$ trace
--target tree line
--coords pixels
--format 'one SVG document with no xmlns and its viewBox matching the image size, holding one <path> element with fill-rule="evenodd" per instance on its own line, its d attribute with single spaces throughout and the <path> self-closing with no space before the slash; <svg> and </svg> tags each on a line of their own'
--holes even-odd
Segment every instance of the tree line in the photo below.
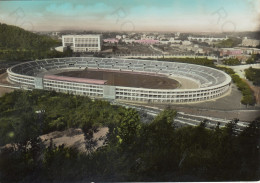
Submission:
<svg viewBox="0 0 260 183">
<path fill-rule="evenodd" d="M 254 85 L 260 86 L 260 69 L 256 69 L 251 67 L 247 69 L 245 69 L 245 75 L 248 80 L 252 81 Z"/>
<path fill-rule="evenodd" d="M 241 65 L 241 61 L 239 59 L 235 58 L 229 58 L 224 60 L 223 59 L 223 64 L 231 66 L 237 65 Z"/>
<path fill-rule="evenodd" d="M 224 71 L 225 72 L 231 76 L 232 80 L 235 84 L 237 87 L 241 92 L 243 96 L 241 100 L 241 103 L 245 105 L 255 105 L 256 101 L 254 94 L 254 93 L 250 87 L 246 82 L 247 81 L 242 80 L 233 70 L 233 69 L 225 67 L 219 66 L 217 68 Z"/>
</svg>

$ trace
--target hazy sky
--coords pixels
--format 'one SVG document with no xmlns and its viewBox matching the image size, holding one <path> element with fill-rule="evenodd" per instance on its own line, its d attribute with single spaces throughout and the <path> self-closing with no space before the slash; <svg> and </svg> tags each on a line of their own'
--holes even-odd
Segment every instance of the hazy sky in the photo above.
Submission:
<svg viewBox="0 0 260 183">
<path fill-rule="evenodd" d="M 59 0 L 54 1 L 52 0 L 26 0 L 14 1 L 0 1 L 0 22 L 19 26 L 32 31 L 47 30 L 62 30 L 67 29 L 80 30 L 128 31 L 165 31 L 196 32 L 200 31 L 207 32 L 242 31 L 250 31 L 259 30 L 260 21 L 260 0 L 67 0 L 63 1 Z"/>
</svg>

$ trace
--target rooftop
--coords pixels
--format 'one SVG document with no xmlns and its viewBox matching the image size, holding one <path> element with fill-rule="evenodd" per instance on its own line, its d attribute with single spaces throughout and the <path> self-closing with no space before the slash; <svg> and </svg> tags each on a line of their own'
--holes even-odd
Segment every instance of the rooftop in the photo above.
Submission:
<svg viewBox="0 0 260 183">
<path fill-rule="evenodd" d="M 97 36 L 101 36 L 101 34 L 85 34 L 83 35 L 62 35 L 62 37 L 88 37 Z"/>
</svg>

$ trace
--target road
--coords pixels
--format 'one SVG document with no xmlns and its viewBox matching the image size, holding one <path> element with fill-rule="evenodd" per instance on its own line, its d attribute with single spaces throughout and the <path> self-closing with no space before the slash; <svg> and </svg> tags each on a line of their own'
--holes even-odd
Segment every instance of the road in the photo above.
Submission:
<svg viewBox="0 0 260 183">
<path fill-rule="evenodd" d="M 220 118 L 210 117 L 211 116 L 198 115 L 190 114 L 182 112 L 178 112 L 176 118 L 175 116 L 174 122 L 178 124 L 178 126 L 186 126 L 188 125 L 193 126 L 197 126 L 203 121 L 207 121 L 206 124 L 207 124 L 207 128 L 212 129 L 214 129 L 217 125 L 219 122 L 220 127 L 224 127 L 226 124 L 230 122 L 230 120 Z M 143 106 L 131 104 L 121 103 L 123 102 L 118 102 L 112 101 L 114 102 L 110 102 L 115 105 L 119 105 L 123 106 L 127 108 L 133 108 L 137 110 L 138 111 L 146 112 L 146 114 L 147 114 L 154 117 L 158 115 L 163 109 L 158 108 L 154 107 Z M 247 122 L 239 121 L 237 124 L 237 131 L 241 131 L 246 127 L 247 127 L 249 123 Z"/>
</svg>

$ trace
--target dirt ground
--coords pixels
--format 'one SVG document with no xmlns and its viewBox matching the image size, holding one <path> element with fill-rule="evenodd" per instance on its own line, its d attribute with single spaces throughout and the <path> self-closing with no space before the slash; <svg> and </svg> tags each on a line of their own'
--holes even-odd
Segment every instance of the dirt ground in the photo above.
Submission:
<svg viewBox="0 0 260 183">
<path fill-rule="evenodd" d="M 0 96 L 1 98 L 4 94 L 9 93 L 14 91 L 14 89 L 2 87 L 0 87 Z"/>
<path fill-rule="evenodd" d="M 7 81 L 7 73 L 6 72 L 2 74 L 0 74 L 0 84 L 9 84 L 7 85 L 11 84 Z M 0 97 L 2 97 L 5 93 L 9 93 L 13 91 L 14 91 L 14 89 L 3 87 L 0 86 Z"/>
<path fill-rule="evenodd" d="M 85 142 L 84 135 L 81 129 L 74 129 L 73 128 L 63 131 L 60 132 L 60 131 L 51 132 L 51 133 L 40 136 L 40 137 L 44 142 L 47 147 L 50 143 L 51 138 L 56 146 L 58 146 L 63 144 L 68 147 L 72 147 L 76 148 L 80 151 L 82 152 L 86 152 L 87 150 L 85 146 Z M 96 149 L 99 147 L 103 146 L 105 141 L 106 135 L 107 134 L 109 129 L 106 127 L 101 127 L 103 128 L 99 128 L 97 133 L 94 133 L 93 138 L 93 140 L 97 142 L 97 143 L 94 149 Z"/>
<path fill-rule="evenodd" d="M 10 84 L 7 80 L 7 76 L 9 75 L 5 72 L 6 73 L 0 74 L 0 83 L 5 84 Z"/>
<path fill-rule="evenodd" d="M 63 72 L 56 75 L 73 77 L 86 78 L 90 79 L 107 80 L 107 84 L 110 85 L 118 86 L 133 87 L 141 88 L 160 89 L 173 89 L 178 88 L 179 84 L 176 80 L 172 79 L 162 76 L 156 76 L 140 74 L 123 73 L 112 71 L 103 71 L 93 70 L 87 69 L 89 70 L 79 71 L 75 71 Z"/>
<path fill-rule="evenodd" d="M 50 145 L 51 138 L 52 140 L 53 145 L 57 146 L 65 144 L 65 147 L 70 147 L 75 148 L 80 151 L 83 152 L 88 152 L 85 145 L 86 144 L 86 140 L 84 139 L 84 135 L 81 129 L 77 128 L 79 129 L 70 128 L 70 129 L 63 131 L 56 131 L 43 135 L 40 136 L 40 138 L 46 146 Z M 105 145 L 105 141 L 109 130 L 108 127 L 100 127 L 97 132 L 93 134 L 93 136 L 92 140 L 96 142 L 96 144 L 94 148 L 93 149 L 94 151 L 98 148 Z M 11 144 L 7 144 L 4 146 L 0 146 L 0 150 L 5 147 L 11 147 Z"/>
</svg>

